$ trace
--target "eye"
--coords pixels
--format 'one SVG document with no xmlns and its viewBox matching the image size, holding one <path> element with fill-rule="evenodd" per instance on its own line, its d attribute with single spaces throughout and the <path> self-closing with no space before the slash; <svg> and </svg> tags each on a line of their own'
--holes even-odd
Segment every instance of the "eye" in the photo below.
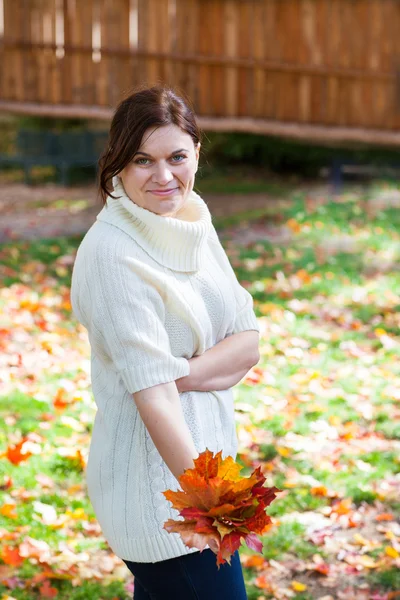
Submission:
<svg viewBox="0 0 400 600">
<path fill-rule="evenodd" d="M 186 156 L 185 155 L 179 154 L 178 155 L 174 155 L 172 158 L 173 162 L 182 162 L 180 161 L 186 158 Z M 176 159 L 181 159 L 179 160 L 174 160 Z"/>
<path fill-rule="evenodd" d="M 150 162 L 149 159 L 145 158 L 139 158 L 134 161 L 136 165 L 137 164 L 142 165 L 148 164 L 140 161 L 146 161 Z"/>
</svg>

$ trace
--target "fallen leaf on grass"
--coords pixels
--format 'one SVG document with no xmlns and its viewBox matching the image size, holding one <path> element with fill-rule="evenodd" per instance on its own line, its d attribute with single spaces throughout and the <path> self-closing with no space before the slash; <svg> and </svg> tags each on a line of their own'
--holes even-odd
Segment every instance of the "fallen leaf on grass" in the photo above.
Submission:
<svg viewBox="0 0 400 600">
<path fill-rule="evenodd" d="M 18 548 L 14 548 L 10 546 L 4 546 L 1 551 L 1 558 L 6 565 L 19 566 L 23 563 L 24 559 L 20 554 Z"/>
<path fill-rule="evenodd" d="M 254 568 L 258 569 L 262 568 L 266 565 L 266 561 L 264 557 L 259 555 L 245 555 L 241 557 L 241 559 L 242 565 L 246 567 L 247 568 Z"/>
<path fill-rule="evenodd" d="M 16 505 L 14 504 L 5 503 L 0 509 L 0 514 L 6 517 L 13 519 L 17 519 L 18 517 L 17 513 L 15 512 L 16 510 Z"/>
<path fill-rule="evenodd" d="M 302 592 L 306 590 L 308 586 L 298 581 L 295 580 L 291 582 L 291 585 L 294 591 L 298 592 Z"/>
<path fill-rule="evenodd" d="M 46 580 L 39 589 L 40 593 L 40 596 L 44 598 L 53 598 L 57 596 L 58 594 L 58 590 L 50 585 L 50 581 Z"/>
<path fill-rule="evenodd" d="M 33 454 L 30 452 L 23 452 L 23 448 L 25 443 L 29 441 L 27 437 L 23 437 L 21 441 L 17 444 L 12 446 L 8 446 L 7 450 L 0 455 L 0 458 L 3 457 L 7 458 L 12 464 L 17 465 L 24 461 L 28 459 Z"/>
</svg>

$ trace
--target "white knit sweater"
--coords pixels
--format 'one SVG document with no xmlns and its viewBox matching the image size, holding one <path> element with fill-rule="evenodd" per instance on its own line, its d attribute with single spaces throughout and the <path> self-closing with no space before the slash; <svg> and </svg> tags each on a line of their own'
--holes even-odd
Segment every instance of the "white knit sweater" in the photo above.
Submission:
<svg viewBox="0 0 400 600">
<path fill-rule="evenodd" d="M 91 379 L 93 395 L 97 406 L 86 473 L 88 493 L 104 535 L 114 553 L 122 559 L 139 562 L 155 562 L 198 551 L 185 545 L 178 534 L 165 531 L 162 526 L 168 518 L 182 519 L 161 492 L 169 489 L 179 490 L 179 485 L 156 448 L 140 416 L 132 396 L 134 392 L 188 375 L 190 371 L 188 359 L 204 352 L 231 334 L 247 330 L 259 330 L 251 296 L 238 282 L 213 226 L 207 204 L 193 191 L 175 218 L 160 216 L 138 206 L 127 197 L 119 177 L 113 179 L 116 200 L 109 198 L 79 246 L 72 274 L 71 299 L 74 316 L 87 328 L 91 349 Z M 215 392 L 186 392 L 180 394 L 183 412 L 198 453 L 206 449 L 236 458 L 237 444 L 232 389 Z"/>
</svg>

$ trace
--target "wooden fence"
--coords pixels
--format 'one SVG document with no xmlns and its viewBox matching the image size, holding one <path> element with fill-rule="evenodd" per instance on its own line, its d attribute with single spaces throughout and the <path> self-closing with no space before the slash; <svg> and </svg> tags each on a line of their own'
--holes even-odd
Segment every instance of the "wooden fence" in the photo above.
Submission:
<svg viewBox="0 0 400 600">
<path fill-rule="evenodd" d="M 109 118 L 116 103 L 136 85 L 166 82 L 186 92 L 193 102 L 202 126 L 211 129 L 232 129 L 322 140 L 354 140 L 385 144 L 400 144 L 400 0 L 0 0 L 0 110 L 37 114 Z"/>
</svg>

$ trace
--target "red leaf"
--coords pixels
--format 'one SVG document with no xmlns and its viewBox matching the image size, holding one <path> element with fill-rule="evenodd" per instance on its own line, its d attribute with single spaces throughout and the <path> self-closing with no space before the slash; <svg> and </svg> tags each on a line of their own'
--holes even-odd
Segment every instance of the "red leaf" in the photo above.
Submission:
<svg viewBox="0 0 400 600">
<path fill-rule="evenodd" d="M 50 582 L 46 579 L 39 589 L 40 593 L 40 596 L 44 598 L 53 598 L 57 596 L 58 592 L 57 588 L 51 587 Z"/>
<path fill-rule="evenodd" d="M 324 575 L 328 575 L 330 571 L 330 566 L 326 563 L 319 563 L 312 569 Z"/>
<path fill-rule="evenodd" d="M 249 548 L 261 553 L 263 548 L 262 542 L 260 541 L 256 535 L 252 534 L 249 534 L 244 538 L 246 543 Z"/>
</svg>

